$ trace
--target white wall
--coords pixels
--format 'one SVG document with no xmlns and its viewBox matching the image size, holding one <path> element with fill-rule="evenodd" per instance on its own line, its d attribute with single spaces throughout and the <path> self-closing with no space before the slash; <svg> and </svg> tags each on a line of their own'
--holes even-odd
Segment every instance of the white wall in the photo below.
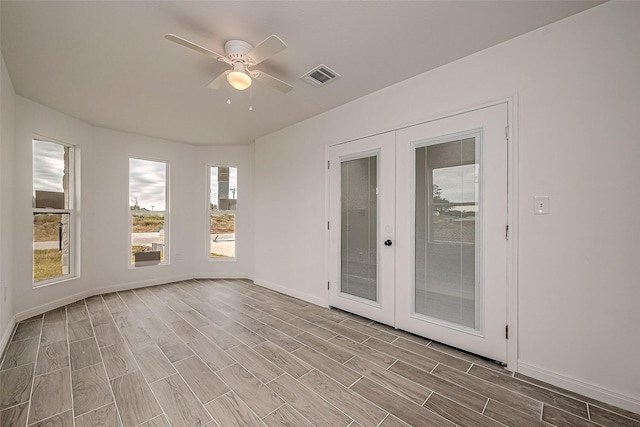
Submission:
<svg viewBox="0 0 640 427">
<path fill-rule="evenodd" d="M 325 157 L 325 144 L 333 139 L 331 125 L 344 126 L 339 121 L 331 120 L 325 121 L 324 115 L 255 141 L 255 254 L 254 281 L 258 284 L 283 292 L 319 305 L 327 305 L 325 241 L 326 236 L 324 175 L 326 166 Z M 319 122 L 328 126 L 323 128 Z"/>
<path fill-rule="evenodd" d="M 613 1 L 362 98 L 256 141 L 256 236 L 255 281 L 314 302 L 326 304 L 325 146 L 399 127 L 508 96 L 518 95 L 519 188 L 515 188 L 519 198 L 518 369 L 522 372 L 610 402 L 640 412 L 640 341 L 637 337 L 640 265 L 639 197 L 640 123 L 640 48 L 640 3 Z M 533 216 L 534 195 L 550 195 L 551 215 Z M 273 240 L 275 231 L 282 238 Z"/>
<path fill-rule="evenodd" d="M 91 126 L 76 119 L 17 95 L 15 153 L 6 156 L 6 163 L 15 165 L 14 170 L 6 169 L 8 187 L 12 176 L 15 182 L 15 206 L 7 205 L 6 222 L 3 208 L 2 224 L 10 224 L 12 214 L 15 233 L 13 244 L 1 240 L 14 257 L 14 264 L 7 263 L 3 255 L 1 264 L 3 273 L 13 267 L 15 314 L 19 320 L 92 294 L 188 279 L 201 274 L 205 277 L 253 277 L 253 146 L 215 147 L 205 148 Z M 79 148 L 80 166 L 80 274 L 77 278 L 33 289 L 31 274 L 32 253 L 31 232 L 32 138 L 36 134 L 75 145 Z M 129 157 L 169 162 L 170 264 L 141 268 L 129 268 L 128 217 L 129 195 L 128 171 Z M 239 180 L 246 198 L 238 215 L 239 229 L 239 255 L 237 262 L 219 263 L 204 261 L 204 242 L 207 238 L 205 222 L 205 164 L 219 161 L 238 165 L 240 172 Z M 13 147 L 8 138 L 7 151 Z M 5 193 L 5 182 L 3 178 L 3 197 Z M 3 176 L 5 158 L 3 150 Z"/>
<path fill-rule="evenodd" d="M 90 273 L 97 274 L 93 280 L 96 287 L 102 289 L 122 289 L 179 280 L 192 277 L 193 269 L 192 257 L 194 252 L 195 227 L 192 208 L 193 184 L 197 177 L 194 167 L 195 158 L 193 146 L 101 128 L 94 128 L 93 133 L 94 152 L 92 157 L 95 162 L 90 173 L 94 184 L 89 188 L 83 188 L 82 194 L 91 194 L 93 198 L 94 220 L 89 229 L 84 226 L 82 231 L 93 235 L 93 248 L 87 254 Z M 169 234 L 169 244 L 170 264 L 139 268 L 130 268 L 128 211 L 129 201 L 129 157 L 169 162 L 169 196 L 168 207 L 170 215 Z"/>
<path fill-rule="evenodd" d="M 80 180 L 82 187 L 91 188 L 93 181 L 89 173 L 97 162 L 92 155 L 92 129 L 89 125 L 17 95 L 16 102 L 15 154 L 13 159 L 14 171 L 14 240 L 13 245 L 14 265 L 15 311 L 26 318 L 32 314 L 29 310 L 35 309 L 33 314 L 37 313 L 37 307 L 48 304 L 58 306 L 74 296 L 89 293 L 94 285 L 93 280 L 95 276 L 87 269 L 81 277 L 56 284 L 33 289 L 32 282 L 32 139 L 37 135 L 76 145 L 79 149 L 82 163 Z M 82 194 L 80 213 L 83 229 L 92 227 L 92 193 Z M 93 241 L 91 232 L 81 234 L 81 247 L 85 250 L 91 250 Z M 81 267 L 85 267 L 84 258 Z"/>
<path fill-rule="evenodd" d="M 192 201 L 193 221 L 197 231 L 194 241 L 197 245 L 193 257 L 193 269 L 195 277 L 210 278 L 228 277 L 253 278 L 254 252 L 254 145 L 195 147 L 196 160 L 194 169 L 195 177 L 192 186 L 195 190 Z M 236 217 L 236 258 L 232 260 L 217 258 L 209 259 L 210 238 L 207 232 L 209 225 L 209 207 L 207 181 L 207 165 L 233 166 L 238 168 L 238 197 Z"/>
<path fill-rule="evenodd" d="M 13 328 L 14 306 L 13 251 L 13 158 L 15 107 L 15 93 L 3 59 L 0 54 L 0 195 L 0 304 L 0 350 L 4 347 L 5 342 L 9 339 Z"/>
</svg>

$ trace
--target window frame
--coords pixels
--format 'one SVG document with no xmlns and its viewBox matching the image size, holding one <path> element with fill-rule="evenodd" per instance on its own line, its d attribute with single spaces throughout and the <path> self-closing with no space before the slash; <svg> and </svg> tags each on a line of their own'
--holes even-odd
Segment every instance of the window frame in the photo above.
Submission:
<svg viewBox="0 0 640 427">
<path fill-rule="evenodd" d="M 206 168 L 206 181 L 207 185 L 206 190 L 206 238 L 206 258 L 211 262 L 236 262 L 238 257 L 237 232 L 238 217 L 237 198 L 235 198 L 236 202 L 236 210 L 218 211 L 211 210 L 211 183 L 211 171 L 213 167 L 218 168 L 223 167 L 236 169 L 236 178 L 237 180 L 236 187 L 240 180 L 238 172 L 239 168 L 236 164 L 222 163 L 207 163 Z M 211 216 L 213 212 L 229 212 L 234 213 L 234 234 L 235 238 L 234 243 L 234 257 L 215 257 L 211 256 Z"/>
<path fill-rule="evenodd" d="M 35 282 L 33 276 L 34 270 L 34 248 L 31 252 L 32 257 L 31 261 L 32 273 L 32 288 L 38 288 L 63 282 L 74 279 L 79 277 L 79 260 L 76 259 L 79 255 L 77 250 L 78 246 L 76 236 L 80 235 L 77 227 L 78 205 L 79 181 L 76 175 L 78 168 L 77 162 L 79 151 L 79 147 L 75 145 L 41 135 L 35 134 L 32 136 L 31 151 L 31 192 L 32 202 L 31 209 L 32 213 L 31 226 L 32 230 L 31 237 L 33 242 L 33 220 L 37 214 L 51 214 L 58 215 L 69 214 L 68 230 L 69 258 L 69 273 Z M 68 206 L 62 209 L 56 208 L 35 208 L 35 201 L 34 172 L 33 166 L 35 159 L 34 150 L 35 141 L 56 144 L 69 149 L 69 153 L 66 167 L 68 168 Z"/>
<path fill-rule="evenodd" d="M 164 238 L 163 259 L 156 265 L 148 265 L 143 267 L 165 266 L 170 265 L 170 202 L 170 162 L 167 160 L 162 160 L 154 158 L 130 155 L 128 158 L 128 162 L 127 166 L 128 170 L 128 187 L 127 191 L 128 199 L 127 207 L 128 215 L 128 255 L 127 264 L 129 269 L 143 268 L 139 266 L 137 268 L 134 261 L 132 261 L 133 253 L 132 255 L 133 218 L 133 210 L 131 210 L 131 159 L 150 162 L 163 163 L 165 166 L 165 211 L 144 211 L 136 212 L 136 214 L 149 215 L 164 214 L 164 224 L 163 228 L 164 234 Z"/>
</svg>

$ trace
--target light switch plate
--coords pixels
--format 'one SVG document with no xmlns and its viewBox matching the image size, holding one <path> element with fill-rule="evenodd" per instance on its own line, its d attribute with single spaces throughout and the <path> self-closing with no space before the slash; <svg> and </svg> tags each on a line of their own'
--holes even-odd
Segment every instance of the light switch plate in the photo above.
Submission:
<svg viewBox="0 0 640 427">
<path fill-rule="evenodd" d="M 542 215 L 549 214 L 549 196 L 534 196 L 534 214 L 538 215 Z"/>
</svg>

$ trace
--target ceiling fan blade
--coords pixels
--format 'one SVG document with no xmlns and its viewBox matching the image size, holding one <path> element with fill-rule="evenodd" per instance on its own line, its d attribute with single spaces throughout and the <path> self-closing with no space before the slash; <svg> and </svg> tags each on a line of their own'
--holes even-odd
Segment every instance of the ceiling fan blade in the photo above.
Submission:
<svg viewBox="0 0 640 427">
<path fill-rule="evenodd" d="M 271 35 L 266 39 L 256 46 L 249 52 L 245 55 L 252 58 L 255 62 L 256 65 L 263 61 L 287 48 L 286 44 L 276 35 Z"/>
<path fill-rule="evenodd" d="M 259 72 L 259 75 L 255 78 L 260 82 L 272 87 L 277 90 L 282 91 L 280 92 L 286 93 L 292 90 L 294 87 L 285 82 L 270 75 L 263 72 Z"/>
<path fill-rule="evenodd" d="M 191 49 L 195 51 L 212 57 L 217 59 L 223 56 L 208 49 L 173 34 L 165 34 L 165 39 L 176 43 Z"/>
<path fill-rule="evenodd" d="M 208 84 L 207 87 L 209 89 L 217 90 L 227 81 L 226 78 L 227 76 L 230 72 L 230 70 L 226 70 Z"/>
</svg>

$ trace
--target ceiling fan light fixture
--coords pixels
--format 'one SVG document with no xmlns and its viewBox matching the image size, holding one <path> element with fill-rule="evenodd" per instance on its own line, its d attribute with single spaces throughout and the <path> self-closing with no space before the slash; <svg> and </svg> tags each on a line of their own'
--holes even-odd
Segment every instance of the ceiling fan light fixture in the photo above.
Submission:
<svg viewBox="0 0 640 427">
<path fill-rule="evenodd" d="M 254 79 L 281 92 L 286 93 L 293 89 L 291 85 L 268 74 L 258 70 L 250 69 L 285 49 L 286 45 L 279 37 L 273 34 L 254 47 L 245 41 L 235 39 L 229 40 L 224 44 L 225 56 L 173 34 L 166 34 L 165 39 L 206 55 L 231 66 L 233 70 L 227 70 L 221 73 L 207 85 L 208 89 L 219 90 L 224 83 L 225 78 L 230 85 L 237 90 L 245 90 L 250 87 Z"/>
<path fill-rule="evenodd" d="M 227 80 L 231 86 L 238 90 L 244 90 L 251 86 L 252 81 L 250 76 L 245 72 L 244 64 L 238 62 L 234 64 L 234 70 L 230 72 L 227 76 Z"/>
</svg>

